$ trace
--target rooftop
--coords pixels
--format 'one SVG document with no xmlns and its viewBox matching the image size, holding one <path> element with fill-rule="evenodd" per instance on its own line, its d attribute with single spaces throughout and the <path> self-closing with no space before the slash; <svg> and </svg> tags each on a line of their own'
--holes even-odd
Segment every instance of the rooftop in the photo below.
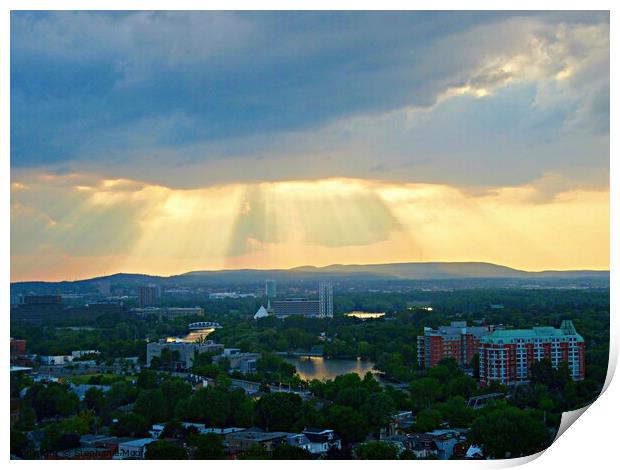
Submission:
<svg viewBox="0 0 620 470">
<path fill-rule="evenodd" d="M 258 442 L 270 441 L 271 440 L 284 438 L 290 435 L 289 433 L 283 432 L 271 432 L 249 431 L 240 431 L 238 432 L 230 433 L 229 436 L 236 439 L 250 440 Z"/>
<path fill-rule="evenodd" d="M 140 439 L 132 440 L 124 442 L 123 444 L 126 445 L 138 447 L 144 446 L 149 444 L 155 441 L 155 439 L 149 438 L 142 438 Z"/>
<path fill-rule="evenodd" d="M 497 330 L 490 334 L 486 335 L 486 338 L 491 340 L 500 339 L 508 339 L 506 340 L 517 339 L 544 338 L 555 337 L 576 336 L 578 340 L 583 341 L 583 339 L 576 331 L 571 321 L 563 321 L 560 329 L 548 326 L 542 327 L 534 327 L 530 329 Z"/>
</svg>

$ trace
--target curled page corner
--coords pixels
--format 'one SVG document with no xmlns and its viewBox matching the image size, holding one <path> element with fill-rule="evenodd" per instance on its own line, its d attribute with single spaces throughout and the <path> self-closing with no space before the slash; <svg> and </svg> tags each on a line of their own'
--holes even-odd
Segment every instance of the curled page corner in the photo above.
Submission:
<svg viewBox="0 0 620 470">
<path fill-rule="evenodd" d="M 562 415 L 560 425 L 557 433 L 553 442 L 554 442 L 583 414 L 591 405 L 590 403 L 584 407 L 574 410 L 563 412 Z"/>
<path fill-rule="evenodd" d="M 546 449 L 545 450 L 526 456 L 508 459 L 492 460 L 486 462 L 492 462 L 496 465 L 491 465 L 496 468 L 511 468 L 520 466 L 531 462 L 535 460 L 539 457 L 544 453 Z"/>
<path fill-rule="evenodd" d="M 618 355 L 618 345 L 616 342 L 610 341 L 610 350 L 607 371 L 606 379 L 602 389 L 598 396 L 584 407 L 574 410 L 563 412 L 559 428 L 554 440 L 554 442 L 597 400 L 608 388 L 615 373 L 615 372 Z"/>
</svg>

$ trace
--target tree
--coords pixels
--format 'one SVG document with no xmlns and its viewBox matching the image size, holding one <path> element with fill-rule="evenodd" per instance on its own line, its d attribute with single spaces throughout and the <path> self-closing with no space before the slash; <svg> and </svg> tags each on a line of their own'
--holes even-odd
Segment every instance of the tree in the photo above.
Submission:
<svg viewBox="0 0 620 470">
<path fill-rule="evenodd" d="M 261 445 L 257 443 L 253 443 L 246 451 L 236 457 L 239 459 L 244 460 L 265 460 L 269 459 L 269 455 L 265 448 Z"/>
<path fill-rule="evenodd" d="M 187 460 L 187 453 L 182 447 L 169 441 L 160 440 L 153 442 L 147 446 L 145 457 L 148 460 Z"/>
<path fill-rule="evenodd" d="M 142 390 L 139 394 L 134 407 L 134 412 L 145 417 L 150 424 L 167 420 L 171 415 L 171 411 L 168 407 L 167 401 L 161 388 L 150 390 Z"/>
<path fill-rule="evenodd" d="M 341 437 L 344 443 L 348 444 L 361 441 L 367 436 L 369 429 L 368 424 L 361 413 L 351 407 L 339 405 L 330 405 L 326 411 L 325 421 L 328 427 L 335 430 Z"/>
<path fill-rule="evenodd" d="M 413 404 L 418 408 L 424 408 L 422 407 L 430 408 L 437 399 L 441 392 L 441 386 L 438 379 L 429 377 L 425 377 L 413 381 L 410 385 L 410 391 Z"/>
<path fill-rule="evenodd" d="M 61 428 L 65 434 L 74 434 L 81 435 L 88 434 L 90 431 L 94 421 L 94 417 L 90 411 L 84 411 L 76 416 L 72 417 L 61 422 Z"/>
<path fill-rule="evenodd" d="M 137 378 L 137 384 L 139 388 L 144 389 L 153 389 L 157 387 L 158 383 L 158 377 L 157 373 L 151 370 L 146 369 L 142 369 L 139 374 Z"/>
<path fill-rule="evenodd" d="M 417 460 L 417 456 L 416 455 L 412 450 L 406 449 L 402 451 L 399 457 L 400 460 Z"/>
<path fill-rule="evenodd" d="M 30 442 L 26 434 L 11 427 L 10 438 L 10 453 L 20 457 L 24 457 L 27 452 L 30 445 Z"/>
<path fill-rule="evenodd" d="M 455 396 L 448 399 L 447 403 L 438 406 L 443 416 L 449 423 L 453 427 L 468 427 L 475 416 L 475 411 L 471 408 L 467 406 L 467 403 L 463 397 L 459 396 Z"/>
<path fill-rule="evenodd" d="M 277 460 L 306 460 L 312 458 L 312 454 L 308 450 L 298 447 L 285 444 L 278 444 L 273 451 L 272 455 L 272 459 Z"/>
<path fill-rule="evenodd" d="M 35 410 L 38 419 L 55 417 L 60 416 L 68 416 L 76 413 L 79 407 L 79 399 L 75 393 L 68 391 L 66 387 L 55 383 L 51 383 L 47 385 L 35 384 L 29 390 L 26 397 Z"/>
<path fill-rule="evenodd" d="M 469 441 L 481 447 L 485 455 L 494 458 L 513 458 L 530 455 L 543 450 L 550 444 L 550 433 L 540 418 L 536 417 L 533 411 L 526 411 L 507 405 L 500 405 L 475 419 L 471 426 L 469 434 Z"/>
<path fill-rule="evenodd" d="M 149 423 L 145 417 L 136 413 L 128 413 L 121 416 L 112 424 L 111 431 L 114 436 L 123 437 L 127 436 L 138 437 L 148 437 Z"/>
<path fill-rule="evenodd" d="M 226 452 L 224 446 L 224 440 L 222 436 L 211 433 L 206 434 L 198 434 L 190 437 L 189 442 L 195 449 L 193 455 L 194 459 L 207 460 L 226 459 Z"/>
<path fill-rule="evenodd" d="M 278 392 L 265 395 L 257 402 L 255 409 L 255 420 L 257 425 L 270 432 L 275 431 L 294 431 L 296 427 L 299 427 L 298 423 L 300 419 L 302 410 L 302 399 L 298 394 Z"/>
<path fill-rule="evenodd" d="M 477 387 L 477 383 L 473 378 L 468 376 L 464 374 L 460 374 L 459 376 L 451 378 L 448 382 L 445 387 L 445 396 L 454 396 L 459 395 L 463 397 L 468 398 L 476 391 Z"/>
<path fill-rule="evenodd" d="M 419 432 L 428 432 L 436 429 L 440 426 L 442 417 L 441 413 L 435 409 L 428 408 L 419 412 L 416 416 L 414 428 Z"/>
<path fill-rule="evenodd" d="M 92 387 L 87 390 L 85 394 L 84 402 L 87 408 L 94 411 L 96 413 L 100 413 L 103 408 L 104 408 L 106 401 L 104 392 L 98 388 Z"/>
<path fill-rule="evenodd" d="M 180 378 L 173 377 L 165 380 L 160 387 L 167 404 L 167 411 L 171 416 L 178 402 L 182 399 L 188 398 L 192 393 L 192 387 L 188 382 Z"/>
<path fill-rule="evenodd" d="M 118 407 L 135 401 L 138 393 L 138 388 L 124 381 L 118 381 L 112 384 L 106 395 L 106 401 L 108 409 L 114 409 Z"/>
<path fill-rule="evenodd" d="M 44 452 L 54 452 L 79 447 L 79 434 L 68 434 L 64 433 L 59 425 L 54 424 L 49 426 L 45 430 L 45 435 L 41 447 Z"/>
<path fill-rule="evenodd" d="M 369 425 L 376 428 L 382 427 L 387 425 L 391 416 L 396 410 L 395 404 L 391 397 L 385 393 L 381 392 L 372 393 L 367 396 L 364 404 L 360 410 L 364 416 Z"/>
<path fill-rule="evenodd" d="M 394 445 L 390 443 L 381 441 L 370 441 L 357 446 L 354 451 L 356 458 L 362 460 L 393 460 L 398 458 L 398 448 Z"/>
<path fill-rule="evenodd" d="M 545 385 L 555 392 L 561 391 L 568 383 L 572 381 L 567 362 L 561 362 L 557 368 L 554 368 L 550 360 L 546 358 L 544 358 L 539 361 L 535 361 L 530 368 L 531 381 L 533 384 L 540 383 Z"/>
</svg>

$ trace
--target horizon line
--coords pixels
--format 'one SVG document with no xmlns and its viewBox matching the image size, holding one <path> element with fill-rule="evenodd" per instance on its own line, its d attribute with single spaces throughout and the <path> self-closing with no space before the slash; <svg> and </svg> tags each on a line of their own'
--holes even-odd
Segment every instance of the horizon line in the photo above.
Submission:
<svg viewBox="0 0 620 470">
<path fill-rule="evenodd" d="M 399 261 L 397 262 L 375 263 L 335 263 L 319 266 L 307 264 L 289 267 L 267 268 L 230 268 L 210 269 L 192 270 L 170 275 L 149 273 L 143 272 L 124 272 L 120 271 L 112 274 L 103 274 L 90 277 L 75 279 L 41 280 L 36 279 L 20 280 L 11 280 L 10 284 L 34 282 L 49 283 L 74 282 L 80 282 L 94 280 L 119 275 L 127 275 L 146 276 L 164 278 L 169 278 L 177 276 L 181 276 L 193 273 L 211 273 L 241 271 L 289 271 L 302 268 L 322 269 L 337 266 L 349 267 L 354 266 L 380 266 L 410 264 L 482 264 L 505 268 L 524 273 L 533 274 L 537 274 L 553 272 L 565 273 L 579 271 L 604 272 L 610 272 L 610 267 L 604 268 L 583 268 L 557 269 L 529 270 L 517 268 L 511 266 L 485 261 Z"/>
</svg>

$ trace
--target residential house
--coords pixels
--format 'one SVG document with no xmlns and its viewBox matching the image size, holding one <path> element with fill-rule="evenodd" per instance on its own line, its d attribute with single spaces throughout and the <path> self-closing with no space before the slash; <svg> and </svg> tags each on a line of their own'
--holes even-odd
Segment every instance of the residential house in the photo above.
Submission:
<svg viewBox="0 0 620 470">
<path fill-rule="evenodd" d="M 456 430 L 436 430 L 422 435 L 420 439 L 434 442 L 434 443 L 437 448 L 437 455 L 440 460 L 448 460 L 452 456 L 455 445 L 462 440 L 459 433 Z"/>
<path fill-rule="evenodd" d="M 328 429 L 305 428 L 302 432 L 310 442 L 310 446 L 308 450 L 313 454 L 318 455 L 325 455 L 331 448 L 341 449 L 341 439 L 335 434 L 334 430 Z"/>
<path fill-rule="evenodd" d="M 117 459 L 145 459 L 146 449 L 148 445 L 156 440 L 152 438 L 143 438 L 128 441 L 120 443 L 118 447 L 118 451 L 114 458 Z"/>
<path fill-rule="evenodd" d="M 246 431 L 233 432 L 225 435 L 225 444 L 232 453 L 244 452 L 250 449 L 253 445 L 258 444 L 262 446 L 265 450 L 269 452 L 273 451 L 278 444 L 285 443 L 290 433 L 280 432 L 266 432 L 255 430 L 244 430 Z"/>
<path fill-rule="evenodd" d="M 385 437 L 392 436 L 403 433 L 413 425 L 414 421 L 413 413 L 410 411 L 401 411 L 394 414 L 391 417 L 387 427 L 381 429 L 380 434 L 381 438 Z"/>
</svg>

